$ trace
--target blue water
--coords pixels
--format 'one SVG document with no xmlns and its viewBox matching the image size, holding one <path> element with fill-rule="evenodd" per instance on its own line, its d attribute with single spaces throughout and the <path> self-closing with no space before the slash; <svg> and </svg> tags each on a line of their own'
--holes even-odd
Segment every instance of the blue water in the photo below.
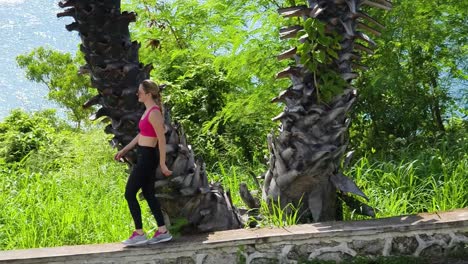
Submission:
<svg viewBox="0 0 468 264">
<path fill-rule="evenodd" d="M 58 0 L 0 0 L 0 121 L 6 117 L 12 109 L 19 108 L 30 111 L 34 111 L 49 108 L 57 108 L 59 113 L 64 112 L 58 106 L 50 102 L 45 98 L 47 94 L 47 86 L 31 82 L 26 79 L 24 70 L 20 69 L 17 65 L 15 59 L 17 55 L 27 53 L 40 46 L 46 46 L 64 52 L 69 52 L 73 54 L 77 51 L 80 40 L 76 32 L 69 32 L 65 29 L 65 25 L 70 23 L 74 20 L 68 17 L 59 19 L 55 16 L 61 9 L 57 6 Z"/>
</svg>

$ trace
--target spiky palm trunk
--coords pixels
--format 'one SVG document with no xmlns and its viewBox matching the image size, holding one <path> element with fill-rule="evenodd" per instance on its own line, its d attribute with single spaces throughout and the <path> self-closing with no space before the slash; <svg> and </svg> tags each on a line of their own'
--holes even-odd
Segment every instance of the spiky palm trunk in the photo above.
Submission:
<svg viewBox="0 0 468 264">
<path fill-rule="evenodd" d="M 301 24 L 284 28 L 279 32 L 282 38 L 297 38 L 301 44 L 300 49 L 292 48 L 280 55 L 279 59 L 295 59 L 295 64 L 277 74 L 277 78 L 289 77 L 293 85 L 271 101 L 275 102 L 283 102 L 285 106 L 284 111 L 273 119 L 281 122 L 279 135 L 272 134 L 267 138 L 271 156 L 263 187 L 263 198 L 270 203 L 280 201 L 282 208 L 289 203 L 301 206 L 300 212 L 302 221 L 321 221 L 342 219 L 341 203 L 345 202 L 359 213 L 374 216 L 374 212 L 372 208 L 360 202 L 348 194 L 354 194 L 368 199 L 354 182 L 341 173 L 343 166 L 342 161 L 348 145 L 348 129 L 350 122 L 348 114 L 356 98 L 356 91 L 351 85 L 351 81 L 358 76 L 354 69 L 366 67 L 358 63 L 362 52 L 373 53 L 368 46 L 375 46 L 374 42 L 359 29 L 379 35 L 378 31 L 362 23 L 361 18 L 382 28 L 379 23 L 359 10 L 364 5 L 371 6 L 388 10 L 392 4 L 384 0 L 309 0 L 307 5 L 279 9 L 279 13 L 285 17 L 301 18 Z M 345 163 L 349 162 L 352 153 L 348 153 Z M 313 29 L 313 20 L 321 21 Z M 338 76 L 339 80 L 333 80 L 334 76 Z M 324 25 L 322 34 L 320 24 Z M 334 46 L 333 40 L 340 44 Z"/>
<path fill-rule="evenodd" d="M 97 88 L 98 94 L 86 103 L 83 107 L 89 107 L 95 105 L 101 105 L 100 109 L 96 112 L 93 118 L 107 117 L 111 122 L 105 129 L 105 133 L 114 134 L 111 145 L 120 149 L 131 141 L 138 134 L 137 126 L 140 118 L 144 111 L 144 106 L 138 103 L 136 92 L 141 81 L 148 79 L 152 67 L 148 65 L 144 66 L 139 62 L 138 53 L 140 45 L 135 41 L 131 42 L 128 25 L 135 20 L 136 14 L 125 12 L 121 13 L 120 6 L 120 0 L 68 0 L 58 4 L 62 8 L 70 7 L 56 16 L 71 16 L 75 19 L 74 23 L 66 26 L 68 31 L 77 30 L 81 38 L 82 42 L 80 49 L 84 53 L 87 64 L 80 69 L 81 73 L 90 73 L 92 82 L 92 86 Z M 219 184 L 209 184 L 202 161 L 196 161 L 191 147 L 187 144 L 183 130 L 178 126 L 172 124 L 167 110 L 165 117 L 165 121 L 167 145 L 167 164 L 173 171 L 173 176 L 164 178 L 158 168 L 155 187 L 164 212 L 173 220 L 179 218 L 187 218 L 191 231 L 209 231 L 239 228 L 242 224 L 236 209 L 232 204 L 230 197 Z M 131 168 L 136 161 L 134 152 L 131 152 L 125 157 Z"/>
</svg>

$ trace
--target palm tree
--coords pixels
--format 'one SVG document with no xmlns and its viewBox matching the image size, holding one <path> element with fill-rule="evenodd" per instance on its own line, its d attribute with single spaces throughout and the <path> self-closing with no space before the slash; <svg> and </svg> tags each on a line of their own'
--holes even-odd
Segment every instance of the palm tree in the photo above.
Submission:
<svg viewBox="0 0 468 264">
<path fill-rule="evenodd" d="M 67 8 L 64 12 L 57 14 L 58 17 L 70 16 L 74 18 L 74 22 L 65 27 L 70 31 L 75 30 L 79 32 L 82 42 L 80 49 L 85 55 L 86 64 L 79 69 L 81 74 L 87 73 L 91 75 L 91 85 L 97 89 L 98 94 L 84 104 L 84 108 L 99 104 L 101 108 L 91 117 L 96 120 L 104 116 L 103 121 L 109 123 L 105 128 L 105 132 L 115 135 L 110 142 L 112 146 L 120 149 L 131 141 L 138 132 L 137 127 L 140 118 L 144 110 L 144 106 L 138 103 L 136 92 L 141 81 L 149 78 L 152 66 L 140 64 L 138 56 L 140 44 L 130 40 L 129 23 L 135 21 L 136 15 L 130 12 L 121 12 L 120 5 L 120 0 L 67 0 L 58 4 L 62 8 Z M 240 228 L 242 224 L 237 210 L 232 204 L 229 192 L 225 192 L 220 184 L 209 184 L 203 162 L 196 159 L 191 147 L 187 143 L 182 127 L 171 124 L 170 111 L 165 112 L 165 121 L 167 145 L 167 162 L 169 167 L 173 172 L 172 177 L 164 178 L 158 168 L 156 175 L 157 179 L 155 186 L 163 210 L 171 220 L 182 218 L 187 219 L 186 231 L 195 232 L 220 230 Z M 131 168 L 136 161 L 134 152 L 130 152 L 125 157 L 126 161 Z"/>
<path fill-rule="evenodd" d="M 365 69 L 364 65 L 358 63 L 364 53 L 371 53 L 375 44 L 365 31 L 378 35 L 379 31 L 363 23 L 368 22 L 379 28 L 384 28 L 379 22 L 360 10 L 364 5 L 387 10 L 391 10 L 392 4 L 385 0 L 309 0 L 306 5 L 294 6 L 277 10 L 284 17 L 290 17 L 299 24 L 285 27 L 280 30 L 280 37 L 284 39 L 293 38 L 299 46 L 289 49 L 278 56 L 278 60 L 293 59 L 294 64 L 278 73 L 276 78 L 291 78 L 291 86 L 271 101 L 285 103 L 284 111 L 273 119 L 281 122 L 279 133 L 273 133 L 268 136 L 268 144 L 270 153 L 269 168 L 265 175 L 262 198 L 270 204 L 279 202 L 283 208 L 290 203 L 300 208 L 301 221 L 321 221 L 342 219 L 342 201 L 358 213 L 374 217 L 374 210 L 351 195 L 357 195 L 369 200 L 353 181 L 340 172 L 346 167 L 353 154 L 349 151 L 343 162 L 348 143 L 348 128 L 350 124 L 349 112 L 357 97 L 357 91 L 352 86 L 352 80 L 359 76 L 355 69 Z M 245 190 L 242 196 L 253 205 L 252 198 Z"/>
</svg>

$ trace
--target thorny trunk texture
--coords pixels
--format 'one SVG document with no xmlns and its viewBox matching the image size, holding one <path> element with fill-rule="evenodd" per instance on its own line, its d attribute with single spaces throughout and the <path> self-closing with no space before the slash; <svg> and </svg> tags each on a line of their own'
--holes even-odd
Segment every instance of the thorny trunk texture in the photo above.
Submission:
<svg viewBox="0 0 468 264">
<path fill-rule="evenodd" d="M 70 31 L 75 30 L 79 32 L 82 42 L 80 49 L 84 53 L 87 64 L 81 67 L 80 72 L 90 74 L 93 87 L 97 88 L 98 94 L 86 103 L 83 107 L 89 107 L 100 104 L 101 108 L 94 114 L 93 119 L 104 117 L 111 122 L 106 128 L 104 132 L 115 135 L 111 141 L 112 146 L 120 149 L 131 141 L 138 132 L 137 127 L 139 119 L 144 111 L 144 106 L 138 102 L 136 94 L 140 82 L 149 77 L 152 65 L 143 66 L 139 61 L 138 52 L 141 44 L 130 40 L 129 23 L 135 21 L 137 15 L 132 12 L 121 12 L 120 5 L 120 0 L 68 0 L 59 3 L 60 8 L 67 8 L 64 12 L 57 14 L 58 17 L 70 16 L 74 18 L 74 22 L 65 27 Z M 200 232 L 240 228 L 242 225 L 236 208 L 232 205 L 229 193 L 224 192 L 223 188 L 218 184 L 209 184 L 203 162 L 195 159 L 193 151 L 186 141 L 184 133 L 180 126 L 171 124 L 170 116 L 167 111 L 165 121 L 167 145 L 167 164 L 174 174 L 170 177 L 164 178 L 158 168 L 156 175 L 157 180 L 155 186 L 158 198 L 160 199 L 163 211 L 173 220 L 184 218 L 188 220 L 185 231 L 190 232 Z M 135 163 L 135 153 L 131 152 L 125 158 L 130 167 Z"/>
<path fill-rule="evenodd" d="M 347 153 L 343 161 L 348 142 L 349 111 L 356 99 L 357 92 L 351 85 L 351 81 L 358 76 L 354 69 L 366 67 L 357 63 L 363 53 L 372 53 L 371 47 L 376 45 L 361 29 L 379 36 L 380 32 L 362 23 L 368 22 L 383 29 L 381 24 L 360 10 L 362 6 L 367 6 L 390 10 L 392 6 L 387 0 L 308 0 L 308 5 L 294 6 L 277 10 L 284 17 L 291 17 L 301 24 L 280 29 L 281 39 L 296 38 L 300 44 L 314 45 L 318 41 L 308 36 L 305 24 L 308 19 L 318 20 L 325 25 L 325 36 L 338 36 L 339 45 L 335 49 L 334 58 L 326 65 L 322 64 L 315 68 L 306 67 L 303 63 L 317 55 L 310 52 L 300 53 L 297 48 L 290 49 L 278 56 L 278 59 L 293 59 L 295 64 L 277 74 L 277 78 L 290 78 L 292 85 L 271 102 L 283 102 L 285 106 L 284 111 L 273 119 L 281 122 L 278 137 L 275 133 L 268 135 L 268 144 L 270 152 L 269 168 L 265 175 L 262 198 L 270 204 L 279 202 L 282 208 L 291 202 L 296 208 L 300 206 L 300 222 L 336 220 L 342 219 L 342 201 L 358 213 L 370 216 L 375 216 L 373 209 L 348 194 L 353 194 L 368 199 L 352 180 L 342 174 L 340 170 L 347 166 L 352 155 L 352 151 Z M 320 75 L 332 71 L 343 80 L 339 92 L 327 103 L 321 99 L 322 92 L 328 87 L 320 79 Z M 252 200 L 248 193 L 243 197 L 247 201 Z"/>
</svg>

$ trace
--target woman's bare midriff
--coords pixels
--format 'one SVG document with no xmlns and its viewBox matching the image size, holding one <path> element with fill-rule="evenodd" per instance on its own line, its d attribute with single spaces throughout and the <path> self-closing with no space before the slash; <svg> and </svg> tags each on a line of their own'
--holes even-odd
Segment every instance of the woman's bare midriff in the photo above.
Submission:
<svg viewBox="0 0 468 264">
<path fill-rule="evenodd" d="M 138 138 L 138 144 L 139 146 L 154 147 L 157 145 L 158 141 L 159 140 L 155 137 L 142 136 L 141 133 Z"/>
</svg>

